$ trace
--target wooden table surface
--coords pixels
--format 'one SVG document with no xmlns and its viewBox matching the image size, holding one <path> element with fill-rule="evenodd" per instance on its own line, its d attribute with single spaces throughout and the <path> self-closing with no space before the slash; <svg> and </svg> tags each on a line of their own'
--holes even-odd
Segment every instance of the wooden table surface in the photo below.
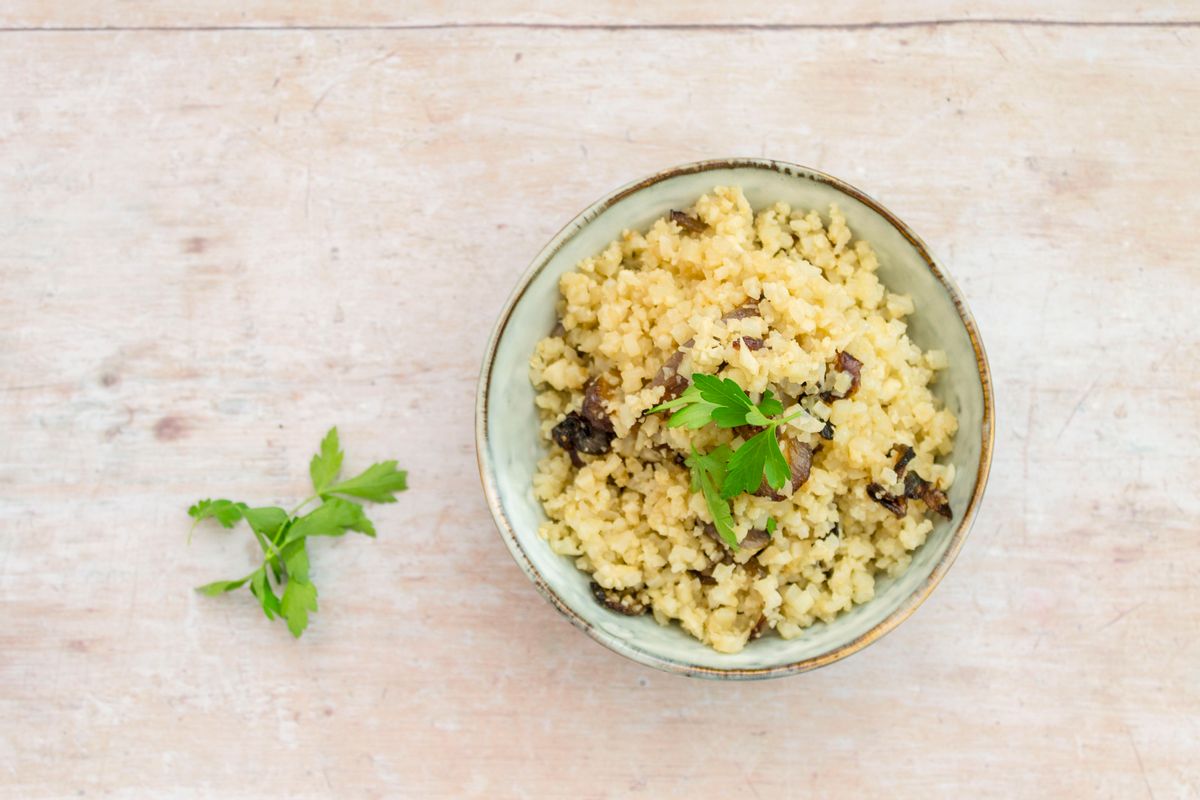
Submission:
<svg viewBox="0 0 1200 800">
<path fill-rule="evenodd" d="M 1200 265 L 1200 5 L 1191 4 L 939 2 L 736 7 L 723 3 L 370 2 L 58 3 L 10 0 L 0 14 L 0 795 L 172 797 L 1200 797 Z M 951 269 L 978 318 L 995 374 L 999 433 L 990 488 L 971 537 L 950 575 L 913 619 L 864 652 L 814 674 L 754 684 L 709 683 L 656 673 L 605 651 L 559 617 L 509 559 L 479 492 L 473 440 L 475 382 L 486 337 L 506 296 L 534 254 L 567 219 L 610 188 L 674 163 L 727 155 L 769 156 L 816 166 L 863 187 L 913 225 Z M 250 535 L 205 527 L 187 547 L 185 506 L 206 495 L 288 505 L 306 495 L 307 461 L 323 431 L 339 424 L 351 467 L 394 456 L 410 471 L 411 491 L 374 513 L 380 537 L 322 541 L 312 550 L 322 609 L 301 641 L 264 619 L 249 595 L 201 598 L 193 585 L 243 573 L 254 557 Z"/>
</svg>

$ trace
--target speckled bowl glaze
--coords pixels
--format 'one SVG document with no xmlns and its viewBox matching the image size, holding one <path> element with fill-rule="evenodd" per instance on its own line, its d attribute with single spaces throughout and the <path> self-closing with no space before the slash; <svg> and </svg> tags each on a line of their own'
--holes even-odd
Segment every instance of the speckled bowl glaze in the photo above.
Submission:
<svg viewBox="0 0 1200 800">
<path fill-rule="evenodd" d="M 533 261 L 504 307 L 484 355 L 476 408 L 476 445 L 483 490 L 501 535 L 517 563 L 543 595 L 573 623 L 606 647 L 638 662 L 667 671 L 710 678 L 755 679 L 784 676 L 823 666 L 857 651 L 894 629 L 920 605 L 948 570 L 965 540 L 985 487 L 993 445 L 993 404 L 988 366 L 977 328 L 956 287 L 922 242 L 904 223 L 858 189 L 817 170 L 777 161 L 734 158 L 675 167 L 618 189 L 592 205 L 563 228 Z M 854 235 L 869 241 L 879 256 L 879 278 L 892 290 L 912 294 L 917 310 L 909 319 L 909 336 L 923 348 L 942 348 L 950 363 L 933 387 L 936 395 L 958 416 L 959 428 L 950 460 L 958 474 L 949 494 L 955 520 L 938 520 L 926 543 L 915 552 L 910 568 L 897 579 L 878 578 L 875 598 L 827 623 L 817 623 L 790 642 L 772 634 L 750 643 L 738 654 L 720 654 L 683 632 L 677 625 L 659 626 L 650 615 L 626 618 L 599 605 L 591 595 L 588 576 L 577 569 L 571 559 L 554 554 L 536 532 L 544 514 L 532 491 L 532 476 L 543 452 L 528 365 L 534 346 L 555 325 L 559 277 L 628 229 L 642 229 L 671 210 L 688 207 L 702 194 L 719 185 L 740 185 L 755 210 L 780 200 L 825 214 L 831 201 L 839 204 Z"/>
</svg>

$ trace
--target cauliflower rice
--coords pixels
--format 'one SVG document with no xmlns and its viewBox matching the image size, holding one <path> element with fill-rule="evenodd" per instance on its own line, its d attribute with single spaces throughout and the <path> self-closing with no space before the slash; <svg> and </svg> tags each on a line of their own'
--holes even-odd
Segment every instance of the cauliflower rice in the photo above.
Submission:
<svg viewBox="0 0 1200 800">
<path fill-rule="evenodd" d="M 630 614 L 648 610 L 661 625 L 677 621 L 685 631 L 721 652 L 734 653 L 769 628 L 789 640 L 817 621 L 827 621 L 874 596 L 876 575 L 900 575 L 932 529 L 926 504 L 908 503 L 901 517 L 867 494 L 869 484 L 903 497 L 895 447 L 908 444 L 914 453 L 906 468 L 945 490 L 954 482 L 954 467 L 934 461 L 950 451 L 958 421 L 932 397 L 929 386 L 947 360 L 940 350 L 921 351 L 907 336 L 905 318 L 914 311 L 912 298 L 889 291 L 876 277 L 877 259 L 867 241 L 855 240 L 836 204 L 826 216 L 778 203 L 755 214 L 739 188 L 720 187 L 699 198 L 691 210 L 657 220 L 645 233 L 629 231 L 560 279 L 559 326 L 536 346 L 530 368 L 548 454 L 539 462 L 533 488 L 548 517 L 538 531 L 549 546 L 592 576 L 599 601 Z M 690 491 L 689 469 L 681 463 L 694 444 L 701 452 L 743 440 L 735 428 L 668 429 L 668 414 L 644 414 L 669 391 L 655 378 L 674 355 L 681 377 L 697 372 L 732 378 L 754 399 L 769 388 L 783 398 L 788 413 L 802 407 L 812 412 L 786 425 L 787 433 L 815 450 L 807 479 L 784 500 L 743 494 L 730 501 L 739 542 L 773 518 L 778 526 L 762 550 L 730 550 L 703 530 L 712 520 L 702 495 Z M 570 412 L 581 409 L 587 383 L 604 380 L 604 410 L 612 424 L 610 451 L 581 457 L 555 445 L 550 432 Z M 850 376 L 835 369 L 841 351 L 862 362 L 860 384 L 847 392 Z M 756 302 L 755 315 L 730 314 Z"/>
</svg>

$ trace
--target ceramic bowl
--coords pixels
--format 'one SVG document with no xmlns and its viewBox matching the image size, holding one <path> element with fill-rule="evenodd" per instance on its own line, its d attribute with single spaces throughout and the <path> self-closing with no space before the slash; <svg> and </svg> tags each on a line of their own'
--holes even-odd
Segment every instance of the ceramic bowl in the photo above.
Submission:
<svg viewBox="0 0 1200 800">
<path fill-rule="evenodd" d="M 486 349 L 477 396 L 476 443 L 483 490 L 501 535 L 515 560 L 539 590 L 563 615 L 601 644 L 642 664 L 685 675 L 731 679 L 779 677 L 823 666 L 851 654 L 891 631 L 913 612 L 945 574 L 964 542 L 984 490 L 992 452 L 994 411 L 988 366 L 977 328 L 956 287 L 919 238 L 904 223 L 858 189 L 816 170 L 775 160 L 737 159 L 695 163 L 669 169 L 614 191 L 579 214 L 550 241 L 521 278 L 501 314 Z M 675 626 L 659 626 L 650 615 L 629 618 L 610 611 L 592 599 L 589 576 L 578 570 L 571 559 L 554 554 L 537 532 L 544 515 L 530 487 L 537 462 L 543 453 L 528 364 L 534 345 L 555 326 L 559 276 L 618 237 L 624 229 L 643 229 L 672 209 L 689 207 L 700 195 L 719 185 L 739 185 L 756 210 L 779 200 L 826 214 L 830 202 L 838 203 L 855 235 L 869 241 L 880 258 L 879 277 L 890 289 L 912 295 L 917 310 L 908 320 L 910 337 L 923 348 L 942 348 L 950 363 L 934 385 L 934 392 L 958 418 L 959 426 L 950 460 L 958 473 L 949 495 L 956 518 L 937 521 L 925 544 L 915 552 L 910 568 L 897 579 L 877 578 L 875 598 L 828 622 L 815 624 L 790 642 L 772 634 L 751 642 L 738 654 L 719 654 Z"/>
</svg>

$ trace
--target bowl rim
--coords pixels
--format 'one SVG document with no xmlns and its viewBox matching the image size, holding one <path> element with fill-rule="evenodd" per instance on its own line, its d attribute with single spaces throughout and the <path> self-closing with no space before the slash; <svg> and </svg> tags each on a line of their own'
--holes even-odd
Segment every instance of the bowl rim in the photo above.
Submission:
<svg viewBox="0 0 1200 800">
<path fill-rule="evenodd" d="M 987 485 L 994 447 L 994 402 L 992 380 L 985 349 L 975 321 L 955 283 L 933 257 L 925 243 L 902 220 L 865 192 L 834 176 L 809 167 L 775 159 L 739 157 L 698 161 L 671 167 L 626 184 L 604 195 L 565 224 L 533 259 L 505 303 L 489 337 L 482 363 L 476 397 L 475 434 L 477 464 L 485 497 L 494 522 L 512 557 L 546 600 L 596 642 L 629 659 L 660 670 L 692 677 L 748 680 L 772 678 L 796 674 L 831 664 L 865 648 L 899 626 L 926 600 L 953 564 L 969 533 Z M 587 622 L 560 597 L 538 571 L 522 547 L 501 503 L 488 450 L 487 405 L 496 350 L 517 305 L 529 286 L 564 245 L 604 211 L 625 198 L 674 177 L 717 169 L 761 169 L 820 182 L 857 200 L 879 214 L 911 244 L 950 297 L 968 334 L 976 360 L 983 398 L 979 468 L 975 487 L 942 555 L 924 581 L 913 590 L 894 611 L 859 636 L 827 652 L 783 665 L 753 668 L 715 668 L 672 660 L 601 631 Z"/>
</svg>

